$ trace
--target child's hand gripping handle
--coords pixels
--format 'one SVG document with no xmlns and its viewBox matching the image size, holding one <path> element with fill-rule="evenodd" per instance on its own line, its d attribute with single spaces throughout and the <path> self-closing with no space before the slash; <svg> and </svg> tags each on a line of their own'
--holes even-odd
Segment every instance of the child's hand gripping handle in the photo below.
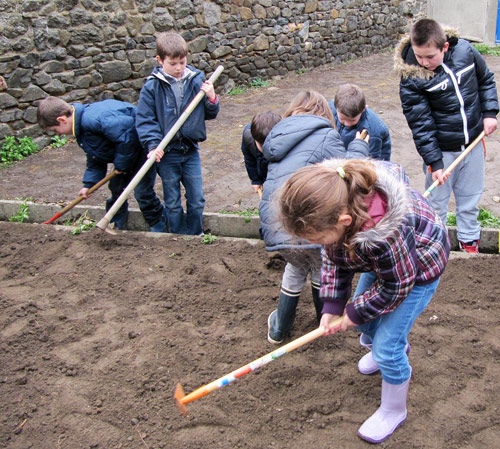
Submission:
<svg viewBox="0 0 500 449">
<path fill-rule="evenodd" d="M 448 175 L 467 155 L 479 142 L 485 136 L 485 132 L 483 130 L 475 140 L 471 143 L 469 145 L 453 162 L 443 173 L 443 177 L 444 176 Z M 423 195 L 426 199 L 438 184 L 439 186 L 439 180 L 436 180 L 425 192 Z"/>
<path fill-rule="evenodd" d="M 156 152 L 165 148 L 176 134 L 204 96 L 206 94 L 201 90 L 200 90 L 162 140 L 158 146 L 143 165 L 106 214 L 96 225 L 96 227 L 102 230 L 106 229 L 111 220 L 125 201 L 126 201 L 130 194 L 154 163 L 156 159 Z M 208 80 L 213 84 L 214 84 L 224 68 L 220 64 Z"/>
</svg>

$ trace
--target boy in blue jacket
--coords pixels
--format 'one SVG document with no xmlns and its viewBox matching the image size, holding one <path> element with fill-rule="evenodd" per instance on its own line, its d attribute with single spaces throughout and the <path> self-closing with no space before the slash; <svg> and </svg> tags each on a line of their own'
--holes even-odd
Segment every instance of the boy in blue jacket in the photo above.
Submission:
<svg viewBox="0 0 500 449">
<path fill-rule="evenodd" d="M 156 40 L 157 60 L 161 66 L 155 68 L 141 90 L 136 121 L 137 131 L 141 142 L 150 157 L 165 136 L 198 92 L 202 90 L 206 95 L 189 116 L 181 128 L 163 151 L 156 151 L 156 168 L 162 180 L 169 232 L 183 234 L 199 235 L 203 233 L 202 217 L 205 203 L 202 187 L 202 176 L 198 142 L 206 140 L 205 120 L 215 119 L 220 109 L 218 99 L 211 82 L 205 79 L 203 72 L 187 65 L 188 45 L 178 33 L 169 32 L 159 34 Z M 186 216 L 182 207 L 180 183 L 185 187 L 186 207 Z M 145 178 L 153 188 L 156 174 L 152 169 Z"/>
<path fill-rule="evenodd" d="M 258 141 L 264 142 L 267 135 L 275 124 L 280 121 L 282 117 L 278 114 L 272 111 L 265 111 L 255 115 L 251 123 L 245 127 L 242 137 L 241 148 L 244 157 L 245 167 L 255 193 L 262 192 L 263 185 L 266 179 L 268 166 L 268 162 L 263 155 L 261 146 Z"/>
<path fill-rule="evenodd" d="M 87 154 L 87 167 L 83 177 L 83 186 L 78 195 L 88 198 L 87 190 L 106 176 L 108 162 L 120 173 L 109 181 L 109 186 L 112 196 L 105 204 L 108 211 L 127 186 L 146 160 L 135 129 L 135 121 L 136 109 L 132 104 L 115 100 L 107 100 L 91 104 L 68 103 L 60 98 L 49 96 L 40 102 L 37 112 L 38 123 L 43 128 L 61 135 L 75 136 L 78 144 Z M 150 230 L 161 232 L 166 227 L 163 206 L 152 188 L 141 182 L 135 189 L 134 194 L 144 217 L 150 226 Z M 128 203 L 124 202 L 111 221 L 117 229 L 126 229 L 128 213 Z"/>
<path fill-rule="evenodd" d="M 328 102 L 334 116 L 337 129 L 344 144 L 348 145 L 351 141 L 355 139 L 357 132 L 362 132 L 365 128 L 370 137 L 369 142 L 369 156 L 374 159 L 389 161 L 391 153 L 391 141 L 389 129 L 376 113 L 367 107 L 365 96 L 361 88 L 354 84 L 344 84 L 339 87 L 337 91 L 334 100 Z"/>
</svg>

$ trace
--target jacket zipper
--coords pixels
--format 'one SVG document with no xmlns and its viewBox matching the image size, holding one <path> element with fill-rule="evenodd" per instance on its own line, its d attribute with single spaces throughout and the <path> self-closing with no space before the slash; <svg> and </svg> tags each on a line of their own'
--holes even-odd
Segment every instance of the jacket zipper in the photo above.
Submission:
<svg viewBox="0 0 500 449">
<path fill-rule="evenodd" d="M 465 140 L 465 145 L 469 144 L 469 136 L 468 132 L 467 119 L 464 106 L 464 101 L 462 96 L 458 85 L 457 80 L 452 70 L 446 65 L 442 62 L 442 66 L 445 71 L 450 77 L 455 89 L 457 97 L 459 101 L 460 105 L 460 111 L 463 121 L 463 129 Z"/>
</svg>

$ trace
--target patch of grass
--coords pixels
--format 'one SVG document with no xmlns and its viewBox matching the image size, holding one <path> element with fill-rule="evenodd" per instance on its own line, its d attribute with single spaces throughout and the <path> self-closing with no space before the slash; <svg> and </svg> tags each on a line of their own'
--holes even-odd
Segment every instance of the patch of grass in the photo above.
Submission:
<svg viewBox="0 0 500 449">
<path fill-rule="evenodd" d="M 496 56 L 500 55 L 500 47 L 491 47 L 485 44 L 473 44 L 474 48 L 475 48 L 482 54 L 492 55 L 496 55 Z"/>
<path fill-rule="evenodd" d="M 65 145 L 68 141 L 68 139 L 64 136 L 62 136 L 56 135 L 52 137 L 51 142 L 49 145 L 50 148 L 60 148 Z"/>
<path fill-rule="evenodd" d="M 486 228 L 500 228 L 500 218 L 496 217 L 489 211 L 485 209 L 480 207 L 479 211 L 478 220 L 481 227 Z M 447 216 L 447 226 L 457 226 L 456 218 L 456 214 L 450 211 Z"/>
<path fill-rule="evenodd" d="M 85 231 L 95 228 L 96 225 L 95 220 L 91 219 L 87 210 L 82 215 L 75 220 L 70 219 L 66 220 L 63 224 L 69 226 L 75 226 L 76 228 L 72 231 L 72 235 L 77 235 Z"/>
<path fill-rule="evenodd" d="M 305 73 L 309 71 L 309 69 L 307 68 L 300 68 L 295 72 L 300 75 Z"/>
<path fill-rule="evenodd" d="M 29 219 L 29 207 L 26 203 L 33 201 L 33 197 L 28 197 L 30 198 L 25 198 L 19 208 L 15 215 L 11 216 L 9 219 L 10 222 L 18 222 L 22 223 L 28 221 Z"/>
<path fill-rule="evenodd" d="M 0 162 L 2 165 L 9 164 L 21 160 L 30 155 L 38 151 L 39 151 L 39 146 L 32 141 L 34 140 L 30 137 L 21 137 L 7 136 L 0 150 Z"/>
<path fill-rule="evenodd" d="M 216 236 L 211 234 L 212 233 L 205 233 L 201 238 L 202 243 L 205 244 L 211 244 L 216 241 L 217 237 Z"/>
<path fill-rule="evenodd" d="M 253 216 L 258 216 L 259 214 L 259 209 L 257 208 L 247 208 L 246 210 L 242 211 L 237 210 L 233 211 L 221 210 L 220 213 L 223 214 L 243 216 L 246 217 L 244 222 L 250 222 L 250 217 Z"/>
</svg>

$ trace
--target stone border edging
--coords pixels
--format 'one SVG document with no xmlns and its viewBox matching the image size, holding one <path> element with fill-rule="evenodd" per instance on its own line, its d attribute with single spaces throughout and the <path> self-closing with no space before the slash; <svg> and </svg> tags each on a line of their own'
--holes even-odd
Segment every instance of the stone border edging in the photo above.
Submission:
<svg viewBox="0 0 500 449">
<path fill-rule="evenodd" d="M 250 239 L 260 239 L 259 227 L 260 221 L 258 216 L 253 217 L 205 212 L 203 216 L 204 229 L 217 236 Z M 27 202 L 29 209 L 29 223 L 42 223 L 53 217 L 62 208 L 57 204 L 47 204 L 31 202 Z M 105 214 L 104 206 L 90 206 L 78 205 L 54 222 L 54 224 L 61 224 L 70 219 L 75 220 L 87 210 L 93 220 L 99 221 Z M 482 228 L 480 247 L 480 253 L 500 253 L 500 229 Z M 128 231 L 148 231 L 149 228 L 138 209 L 129 208 Z M 9 221 L 10 217 L 15 215 L 23 201 L 15 200 L 0 200 L 0 221 Z M 453 252 L 458 250 L 456 227 L 448 227 Z"/>
</svg>

